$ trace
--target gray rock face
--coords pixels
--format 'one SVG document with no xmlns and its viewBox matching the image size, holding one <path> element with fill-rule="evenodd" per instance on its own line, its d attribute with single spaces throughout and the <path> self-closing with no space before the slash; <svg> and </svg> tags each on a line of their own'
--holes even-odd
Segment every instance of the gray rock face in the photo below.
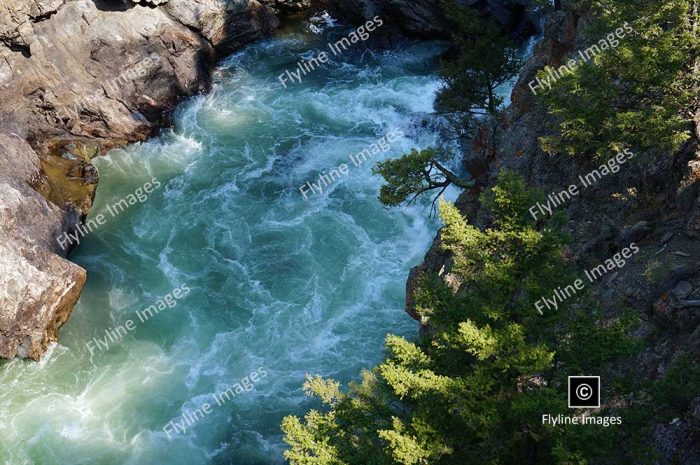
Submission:
<svg viewBox="0 0 700 465">
<path fill-rule="evenodd" d="M 425 38 L 450 38 L 453 29 L 444 14 L 440 2 L 435 0 L 339 0 L 333 3 L 337 10 L 345 17 L 356 23 L 360 23 L 379 16 L 387 23 L 385 30 L 401 35 Z M 516 38 L 523 39 L 534 33 L 535 28 L 526 12 L 531 0 L 463 0 L 462 3 L 471 7 L 484 17 L 491 17 L 506 30 L 512 33 Z"/>
<path fill-rule="evenodd" d="M 40 175 L 39 158 L 29 145 L 19 137 L 0 134 L 0 230 L 0 357 L 12 358 L 16 355 L 38 359 L 50 342 L 57 340 L 59 328 L 67 319 L 80 294 L 86 279 L 85 271 L 56 253 L 58 248 L 55 238 L 61 231 L 65 219 L 65 212 L 49 202 L 30 186 Z"/>
<path fill-rule="evenodd" d="M 0 78 L 0 95 L 4 104 L 0 114 L 0 127 L 27 137 L 41 154 L 62 149 L 64 140 L 95 140 L 103 150 L 125 142 L 143 139 L 166 122 L 168 112 L 179 97 L 197 92 L 205 87 L 209 70 L 218 57 L 272 30 L 277 22 L 267 8 L 254 1 L 207 0 L 203 1 L 171 0 L 162 7 L 154 8 L 123 2 L 80 0 L 63 3 L 57 0 L 40 2 L 50 4 L 55 11 L 47 7 L 32 13 L 34 6 L 20 7 L 25 0 L 20 0 L 13 15 L 0 17 L 0 42 L 12 45 L 0 49 Z"/>
<path fill-rule="evenodd" d="M 309 11 L 312 7 L 312 0 L 268 0 L 266 3 L 277 12 L 288 14 L 295 14 L 304 12 Z M 318 7 L 322 8 L 323 6 Z"/>
<path fill-rule="evenodd" d="M 342 0 L 337 2 L 337 8 L 344 16 L 358 23 L 366 21 L 378 16 L 388 23 L 386 29 L 414 36 L 429 37 L 440 37 L 448 35 L 449 25 L 441 11 L 440 2 L 429 0 L 416 0 L 412 1 L 396 0 Z"/>
<path fill-rule="evenodd" d="M 56 340 L 59 327 L 65 322 L 83 287 L 86 272 L 67 261 L 55 238 L 65 231 L 72 232 L 91 207 L 98 176 L 89 159 L 116 146 L 145 139 L 169 121 L 170 112 L 179 98 L 207 89 L 211 69 L 219 57 L 273 30 L 279 24 L 269 8 L 255 0 L 15 0 L 0 3 L 0 357 L 39 357 L 50 341 Z"/>
</svg>

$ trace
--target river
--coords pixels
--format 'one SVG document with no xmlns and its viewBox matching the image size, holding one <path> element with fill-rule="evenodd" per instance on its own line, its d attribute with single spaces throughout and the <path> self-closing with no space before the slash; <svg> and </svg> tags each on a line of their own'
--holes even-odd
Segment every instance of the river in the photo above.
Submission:
<svg viewBox="0 0 700 465">
<path fill-rule="evenodd" d="M 60 338 L 39 363 L 16 360 L 0 364 L 0 463 L 10 465 L 283 464 L 280 421 L 287 414 L 302 414 L 313 405 L 301 389 L 306 372 L 348 381 L 380 360 L 386 333 L 414 336 L 418 326 L 403 311 L 407 271 L 421 261 L 439 225 L 429 218 L 429 201 L 403 209 L 386 210 L 376 199 L 381 180 L 371 172 L 373 162 L 437 143 L 440 123 L 431 114 L 439 81 L 434 72 L 443 44 L 406 42 L 391 50 L 370 52 L 360 43 L 285 89 L 276 78 L 300 59 L 324 50 L 331 36 L 345 33 L 338 27 L 317 35 L 293 26 L 275 37 L 251 45 L 219 64 L 211 93 L 184 101 L 175 113 L 173 129 L 154 139 L 113 151 L 95 162 L 102 177 L 91 219 L 101 214 L 106 221 L 84 237 L 71 259 L 88 270 L 88 284 Z M 369 161 L 356 166 L 350 159 L 392 131 L 400 136 Z M 299 187 L 346 163 L 348 169 L 319 192 L 301 194 Z M 115 214 L 113 205 L 139 190 L 140 200 Z M 247 387 L 220 404 L 213 401 L 245 379 Z"/>
</svg>

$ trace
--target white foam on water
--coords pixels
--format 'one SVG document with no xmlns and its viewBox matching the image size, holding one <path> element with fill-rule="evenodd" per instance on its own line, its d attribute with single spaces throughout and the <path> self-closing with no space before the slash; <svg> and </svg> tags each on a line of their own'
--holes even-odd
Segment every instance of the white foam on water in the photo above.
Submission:
<svg viewBox="0 0 700 465">
<path fill-rule="evenodd" d="M 348 381 L 380 359 L 386 332 L 414 335 L 417 327 L 402 311 L 407 269 L 421 261 L 438 225 L 427 220 L 429 201 L 387 212 L 376 199 L 381 180 L 370 172 L 374 162 L 438 141 L 432 109 L 438 79 L 411 69 L 440 52 L 441 46 L 411 45 L 404 51 L 358 54 L 339 58 L 298 86 L 282 89 L 274 77 L 307 49 L 298 34 L 257 43 L 232 56 L 221 67 L 212 94 L 191 98 L 176 111 L 176 128 L 153 140 L 116 151 L 97 162 L 102 175 L 96 212 L 113 196 L 128 193 L 155 175 L 164 185 L 146 201 L 88 238 L 75 257 L 91 276 L 82 299 L 62 334 L 62 345 L 52 349 L 42 366 L 15 362 L 0 366 L 0 382 L 11 390 L 0 394 L 0 461 L 22 462 L 50 450 L 59 464 L 75 450 L 85 451 L 81 463 L 176 464 L 234 463 L 238 465 L 280 463 L 283 448 L 279 423 L 284 414 L 301 413 L 307 404 L 301 386 L 307 371 Z M 123 322 L 183 282 L 193 291 L 170 309 L 141 324 L 123 340 L 91 356 L 84 344 L 94 336 L 104 337 L 106 326 Z M 218 407 L 187 433 L 169 440 L 161 428 L 261 366 L 270 373 L 249 391 Z M 405 133 L 387 152 L 360 167 L 350 166 L 348 175 L 305 202 L 298 189 L 301 184 L 343 163 L 396 127 Z"/>
</svg>

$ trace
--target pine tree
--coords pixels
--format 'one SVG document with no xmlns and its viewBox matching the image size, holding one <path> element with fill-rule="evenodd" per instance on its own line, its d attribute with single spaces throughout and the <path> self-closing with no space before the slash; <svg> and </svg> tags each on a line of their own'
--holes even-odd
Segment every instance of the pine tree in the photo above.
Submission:
<svg viewBox="0 0 700 465">
<path fill-rule="evenodd" d="M 674 152 L 693 135 L 700 141 L 700 126 L 693 127 L 693 118 L 700 122 L 700 46 L 698 26 L 699 17 L 697 0 L 650 1 L 644 2 L 628 0 L 604 0 L 592 4 L 587 14 L 594 19 L 587 32 L 592 43 L 604 40 L 613 45 L 556 82 L 552 90 L 544 92 L 543 99 L 550 113 L 559 119 L 555 134 L 542 139 L 543 150 L 550 152 L 561 151 L 573 154 L 591 154 L 604 159 L 628 146 L 639 151 Z M 619 41 L 613 34 L 619 27 L 632 31 Z M 541 71 L 540 78 L 546 78 L 546 71 Z"/>
<path fill-rule="evenodd" d="M 565 379 L 570 370 L 598 368 L 610 358 L 620 356 L 625 345 L 619 325 L 600 328 L 595 312 L 578 308 L 573 317 L 571 302 L 561 305 L 559 310 L 540 316 L 533 304 L 536 299 L 571 279 L 563 248 L 567 238 L 559 232 L 556 223 L 537 228 L 528 218 L 527 209 L 541 195 L 527 187 L 521 178 L 505 171 L 494 188 L 482 200 L 493 214 L 492 226 L 483 231 L 467 222 L 454 206 L 443 202 L 440 209 L 444 227 L 442 233 L 444 247 L 454 258 L 452 273 L 461 284 L 456 292 L 434 276 L 426 274 L 415 297 L 420 315 L 429 323 L 433 336 L 414 343 L 396 336 L 387 336 L 387 358 L 377 367 L 363 374 L 362 380 L 343 393 L 336 382 L 309 377 L 305 385 L 307 392 L 320 399 L 325 408 L 311 411 L 303 421 L 295 417 L 287 417 L 282 425 L 290 448 L 285 455 L 292 465 L 462 465 L 470 463 L 508 464 L 566 463 L 573 457 L 586 455 L 569 432 L 541 424 L 543 411 L 555 415 L 566 411 Z M 583 335 L 598 343 L 587 351 L 580 347 Z"/>
<path fill-rule="evenodd" d="M 509 37 L 490 19 L 478 17 L 472 9 L 462 6 L 455 0 L 442 0 L 447 17 L 452 20 L 455 30 L 453 37 L 455 54 L 452 58 L 444 60 L 439 72 L 444 84 L 437 94 L 436 110 L 450 121 L 452 129 L 459 138 L 472 137 L 478 128 L 486 131 L 487 148 L 493 155 L 497 150 L 498 129 L 501 125 L 504 108 L 504 99 L 498 89 L 516 77 L 521 65 L 520 53 Z M 387 183 L 381 190 L 379 198 L 384 205 L 392 207 L 411 202 L 426 192 L 437 191 L 432 204 L 451 184 L 463 189 L 471 187 L 474 183 L 447 168 L 445 151 L 433 147 L 422 151 L 414 150 L 398 159 L 379 163 L 373 172 L 384 177 Z"/>
<path fill-rule="evenodd" d="M 446 189 L 453 184 L 463 189 L 473 186 L 472 182 L 462 179 L 445 166 L 446 153 L 433 148 L 429 148 L 421 151 L 414 150 L 400 158 L 377 163 L 373 170 L 374 174 L 380 174 L 387 183 L 380 188 L 379 201 L 385 206 L 392 207 L 415 201 L 421 194 L 439 189 L 433 204 Z"/>
<path fill-rule="evenodd" d="M 498 132 L 504 107 L 504 97 L 498 93 L 500 87 L 517 77 L 522 62 L 518 48 L 491 18 L 480 18 L 474 10 L 463 6 L 456 0 L 442 0 L 445 11 L 454 24 L 453 45 L 456 52 L 456 56 L 443 62 L 439 72 L 444 84 L 437 97 L 436 108 L 439 112 L 448 116 L 458 137 L 472 137 L 475 129 L 480 126 L 488 127 L 491 149 L 495 152 Z"/>
</svg>

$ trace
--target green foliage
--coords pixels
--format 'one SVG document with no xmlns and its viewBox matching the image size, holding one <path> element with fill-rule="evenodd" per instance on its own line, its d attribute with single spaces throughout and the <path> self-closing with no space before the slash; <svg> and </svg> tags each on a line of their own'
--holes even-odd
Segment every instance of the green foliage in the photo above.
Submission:
<svg viewBox="0 0 700 465">
<path fill-rule="evenodd" d="M 285 458 L 291 463 L 297 465 L 377 465 L 391 463 L 388 456 L 384 451 L 377 432 L 391 427 L 395 409 L 392 404 L 392 398 L 378 375 L 378 369 L 362 372 L 361 384 L 351 383 L 348 394 L 342 393 L 337 389 L 338 384 L 332 381 L 325 382 L 319 378 L 308 377 L 303 389 L 309 394 L 320 399 L 327 412 L 312 410 L 306 415 L 303 421 L 292 415 L 283 419 L 282 428 L 285 433 L 285 441 L 292 447 L 285 452 Z"/>
<path fill-rule="evenodd" d="M 651 392 L 654 405 L 662 419 L 668 420 L 675 417 L 682 417 L 686 412 L 692 400 L 700 395 L 700 368 L 692 361 L 688 355 L 683 354 L 672 364 L 663 378 L 653 386 Z"/>
<path fill-rule="evenodd" d="M 529 224 L 531 216 L 528 212 L 529 208 L 537 202 L 541 202 L 545 201 L 545 196 L 538 190 L 527 186 L 524 179 L 513 171 L 505 170 L 500 173 L 499 183 L 484 194 L 482 199 L 485 207 L 495 213 L 495 223 L 502 228 L 506 228 L 510 225 L 515 225 L 519 227 L 523 227 Z"/>
<path fill-rule="evenodd" d="M 491 122 L 494 132 L 503 107 L 504 99 L 497 92 L 498 88 L 516 77 L 522 64 L 519 51 L 513 43 L 492 20 L 478 17 L 474 10 L 461 5 L 455 0 L 442 0 L 448 18 L 452 19 L 454 27 L 453 39 L 456 56 L 443 62 L 440 68 L 440 74 L 445 84 L 438 94 L 436 108 L 450 118 L 454 129 L 458 135 L 470 137 L 476 123 Z"/>
<path fill-rule="evenodd" d="M 382 204 L 388 206 L 398 206 L 408 201 L 411 197 L 426 191 L 430 188 L 431 179 L 429 174 L 431 161 L 436 157 L 435 149 L 428 149 L 420 151 L 413 149 L 410 153 L 399 158 L 378 163 L 373 170 L 374 174 L 383 176 L 387 184 L 381 187 L 379 198 Z"/>
<path fill-rule="evenodd" d="M 609 322 L 604 326 L 600 324 L 590 324 L 591 321 L 599 322 L 603 320 L 601 312 L 590 299 L 584 299 L 578 309 L 569 318 L 569 326 L 571 330 L 566 340 L 561 341 L 558 356 L 559 362 L 566 367 L 570 374 L 595 372 L 598 367 L 604 366 L 606 362 L 637 353 L 641 347 L 639 341 L 631 339 L 627 336 L 638 323 L 637 316 L 632 312 L 623 313 L 618 319 Z"/>
<path fill-rule="evenodd" d="M 282 425 L 290 448 L 285 456 L 293 464 L 396 465 L 425 465 L 582 463 L 608 455 L 609 463 L 624 463 L 631 455 L 615 448 L 617 430 L 594 427 L 566 428 L 542 425 L 542 414 L 566 414 L 566 375 L 601 371 L 607 362 L 631 353 L 634 348 L 625 334 L 633 321 L 623 319 L 604 326 L 594 312 L 582 313 L 575 299 L 560 305 L 559 311 L 538 315 L 533 303 L 556 286 L 570 282 L 575 276 L 563 252 L 567 238 L 551 225 L 536 225 L 528 218 L 527 209 L 541 194 L 527 187 L 515 173 L 504 171 L 495 187 L 482 196 L 494 219 L 484 231 L 470 224 L 453 205 L 443 202 L 440 207 L 443 247 L 455 258 L 451 273 L 459 287 L 453 290 L 435 276 L 425 275 L 414 297 L 423 318 L 430 323 L 431 336 L 415 343 L 396 336 L 388 336 L 386 359 L 343 394 L 336 383 L 308 377 L 305 388 L 324 403 L 324 412 L 312 411 L 303 421 L 289 416 Z M 603 397 L 613 398 L 619 395 L 610 386 Z"/>
<path fill-rule="evenodd" d="M 472 137 L 477 126 L 486 127 L 491 151 L 496 152 L 497 133 L 505 101 L 497 89 L 515 78 L 522 64 L 519 51 L 509 39 L 492 20 L 478 17 L 474 10 L 463 6 L 455 0 L 441 0 L 447 16 L 454 24 L 454 55 L 442 62 L 439 72 L 444 84 L 437 94 L 436 110 L 446 116 L 458 137 Z M 444 153 L 433 148 L 420 151 L 414 150 L 398 159 L 378 163 L 373 172 L 384 177 L 386 184 L 381 188 L 379 199 L 385 206 L 392 207 L 412 202 L 423 193 L 439 189 L 436 199 L 450 184 L 467 189 L 472 183 L 462 179 L 443 165 Z"/>
<path fill-rule="evenodd" d="M 453 257 L 453 272 L 457 274 L 468 292 L 457 293 L 456 297 L 465 305 L 479 308 L 478 314 L 482 314 L 490 320 L 508 321 L 517 318 L 530 318 L 546 327 L 550 326 L 549 316 L 542 317 L 535 311 L 534 302 L 557 286 L 570 283 L 574 278 L 564 262 L 563 247 L 567 239 L 558 229 L 550 225 L 537 229 L 527 213 L 528 208 L 541 198 L 542 194 L 525 186 L 524 181 L 511 171 L 503 171 L 496 186 L 482 196 L 483 203 L 492 213 L 492 227 L 483 231 L 467 222 L 455 207 L 444 203 L 441 209 L 441 217 L 445 226 L 441 234 L 444 247 Z M 444 311 L 432 322 L 435 326 L 443 319 L 453 318 L 452 312 Z M 419 305 L 428 308 L 430 304 L 419 301 Z M 456 319 L 463 318 L 457 311 Z M 514 294 L 520 298 L 514 301 Z"/>
<path fill-rule="evenodd" d="M 694 0 L 653 1 L 641 2 L 634 0 L 603 0 L 590 7 L 589 15 L 595 19 L 588 32 L 593 44 L 604 38 L 617 47 L 608 48 L 557 81 L 551 91 L 544 90 L 543 99 L 550 113 L 558 118 L 555 134 L 542 139 L 543 150 L 550 152 L 566 152 L 570 154 L 593 154 L 604 159 L 628 146 L 636 150 L 676 151 L 691 135 L 692 119 L 699 107 L 700 71 L 700 47 L 697 6 Z M 618 40 L 613 33 L 625 25 L 630 33 Z M 547 73 L 543 70 L 538 76 L 546 80 Z M 578 56 L 574 56 L 580 62 L 584 61 Z"/>
<path fill-rule="evenodd" d="M 378 163 L 373 169 L 373 173 L 381 175 L 387 183 L 381 187 L 379 197 L 380 202 L 387 207 L 392 207 L 415 201 L 419 195 L 432 190 L 441 189 L 438 196 L 451 184 L 464 188 L 469 187 L 471 184 L 461 179 L 442 165 L 441 161 L 445 156 L 444 152 L 431 148 L 419 151 L 414 149 L 409 153 L 399 158 Z"/>
</svg>

